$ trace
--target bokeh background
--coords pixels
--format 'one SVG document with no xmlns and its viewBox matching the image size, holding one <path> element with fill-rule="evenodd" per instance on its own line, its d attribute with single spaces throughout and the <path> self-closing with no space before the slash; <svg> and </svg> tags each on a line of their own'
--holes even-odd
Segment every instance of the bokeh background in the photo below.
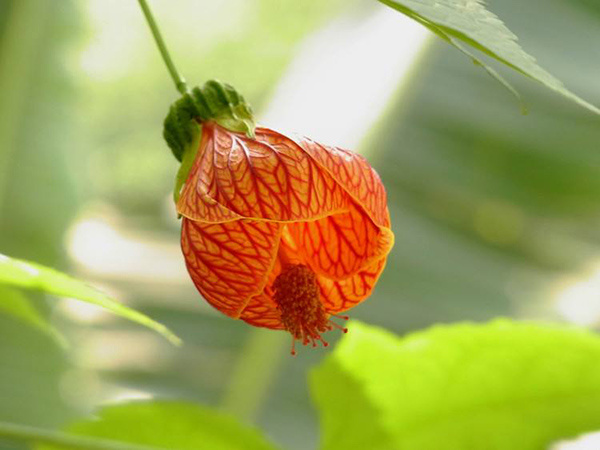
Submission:
<svg viewBox="0 0 600 450">
<path fill-rule="evenodd" d="M 513 96 L 459 53 L 397 13 L 371 0 L 156 0 L 151 2 L 177 64 L 193 86 L 215 77 L 231 83 L 253 104 L 259 121 L 356 149 L 369 159 L 386 184 L 396 244 L 374 296 L 351 312 L 351 316 L 401 334 L 439 322 L 482 321 L 498 316 L 566 321 L 590 327 L 600 327 L 600 127 L 597 117 L 508 69 L 503 72 L 522 94 L 531 112 L 523 116 Z M 175 398 L 201 403 L 230 413 L 264 430 L 274 441 L 289 449 L 313 449 L 318 443 L 318 418 L 311 404 L 305 377 L 329 350 L 302 349 L 296 358 L 289 355 L 290 338 L 284 333 L 258 330 L 214 312 L 202 299 L 188 279 L 179 249 L 179 228 L 171 198 L 177 163 L 162 140 L 162 119 L 177 96 L 135 0 L 0 0 L 0 253 L 53 266 L 86 280 L 172 328 L 186 343 L 177 349 L 152 332 L 79 302 L 25 293 L 65 337 L 67 344 L 0 311 L 0 420 L 53 428 L 90 413 L 100 404 L 135 398 Z M 488 0 L 488 4 L 520 38 L 522 46 L 581 97 L 600 105 L 600 9 L 596 0 Z"/>
</svg>

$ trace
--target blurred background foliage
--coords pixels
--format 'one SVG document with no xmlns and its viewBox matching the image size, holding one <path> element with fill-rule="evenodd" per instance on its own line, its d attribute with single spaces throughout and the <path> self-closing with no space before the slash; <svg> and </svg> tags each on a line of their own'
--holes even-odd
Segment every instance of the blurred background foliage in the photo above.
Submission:
<svg viewBox="0 0 600 450">
<path fill-rule="evenodd" d="M 163 116 L 176 96 L 134 0 L 0 0 L 0 252 L 60 268 L 87 280 L 172 328 L 186 343 L 177 349 L 145 329 L 68 300 L 46 300 L 42 294 L 25 294 L 71 343 L 66 349 L 39 327 L 29 327 L 16 315 L 0 314 L 0 420 L 52 428 L 90 413 L 98 404 L 130 398 L 183 399 L 222 409 L 264 429 L 271 440 L 291 449 L 314 448 L 318 440 L 317 419 L 309 398 L 306 376 L 327 351 L 304 349 L 297 358 L 288 357 L 288 336 L 254 329 L 213 312 L 189 282 L 178 247 L 178 224 L 170 198 L 177 165 L 161 137 Z M 436 323 L 507 316 L 567 321 L 595 328 L 600 325 L 600 130 L 597 117 L 519 75 L 504 72 L 526 100 L 531 112 L 523 117 L 513 97 L 455 50 L 434 39 L 424 46 L 409 75 L 389 90 L 389 102 L 358 147 L 379 171 L 387 188 L 396 244 L 374 296 L 351 312 L 351 316 L 401 334 Z M 276 88 L 304 46 L 327 46 L 321 31 L 335 23 L 361 24 L 386 9 L 370 0 L 296 0 L 156 1 L 152 3 L 176 61 L 193 86 L 213 77 L 232 83 L 253 105 L 259 118 L 275 100 Z M 594 0 L 488 0 L 488 4 L 520 38 L 522 46 L 582 97 L 599 105 L 600 46 L 600 10 Z M 373 52 L 391 52 L 397 43 L 388 39 L 373 47 Z"/>
</svg>

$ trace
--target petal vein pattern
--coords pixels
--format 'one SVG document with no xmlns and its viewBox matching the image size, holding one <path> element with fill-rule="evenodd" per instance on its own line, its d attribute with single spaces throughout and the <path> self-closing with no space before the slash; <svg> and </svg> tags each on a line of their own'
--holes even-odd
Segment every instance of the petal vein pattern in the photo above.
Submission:
<svg viewBox="0 0 600 450">
<path fill-rule="evenodd" d="M 290 237 L 295 243 L 295 252 L 301 252 L 313 271 L 319 275 L 323 275 L 331 279 L 342 280 L 357 273 L 377 260 L 386 257 L 393 245 L 394 238 L 391 230 L 385 227 L 376 226 L 364 210 L 356 205 L 351 205 L 350 212 L 333 215 L 319 220 L 286 225 L 286 229 L 290 234 L 284 233 L 283 245 L 290 247 Z"/>
<path fill-rule="evenodd" d="M 281 314 L 272 298 L 272 293 L 268 294 L 264 292 L 260 294 L 252 297 L 241 314 L 240 318 L 250 324 L 255 326 L 273 329 L 284 329 L 281 319 Z"/>
<path fill-rule="evenodd" d="M 299 145 L 345 189 L 356 202 L 364 208 L 376 225 L 390 228 L 390 222 L 385 189 L 378 174 L 363 157 L 355 153 L 336 147 L 325 146 L 307 138 L 301 138 L 296 140 Z"/>
<path fill-rule="evenodd" d="M 250 298 L 263 290 L 277 253 L 282 225 L 275 222 L 264 222 L 245 220 L 239 220 L 222 223 L 209 223 L 195 222 L 184 218 L 182 225 L 182 247 L 188 271 L 195 285 L 210 304 L 229 316 L 237 318 Z"/>
<path fill-rule="evenodd" d="M 195 221 L 210 222 L 222 222 L 242 218 L 282 221 L 310 220 L 349 210 L 349 199 L 344 189 L 328 171 L 324 169 L 300 147 L 295 142 L 276 132 L 265 128 L 256 128 L 256 139 L 250 139 L 244 135 L 227 131 L 213 123 L 204 123 L 199 152 L 177 206 L 181 215 Z"/>
<path fill-rule="evenodd" d="M 386 263 L 385 257 L 378 260 L 371 265 L 352 276 L 343 280 L 334 280 L 321 276 L 317 278 L 321 293 L 321 297 L 328 312 L 334 314 L 343 312 L 357 305 L 370 295 Z"/>
</svg>

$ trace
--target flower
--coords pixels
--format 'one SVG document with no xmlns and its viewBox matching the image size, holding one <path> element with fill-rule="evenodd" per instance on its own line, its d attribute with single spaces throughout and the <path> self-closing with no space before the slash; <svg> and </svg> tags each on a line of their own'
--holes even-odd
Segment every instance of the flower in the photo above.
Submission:
<svg viewBox="0 0 600 450">
<path fill-rule="evenodd" d="M 394 240 L 386 200 L 386 193 L 379 177 L 363 157 L 346 150 L 325 146 L 306 138 L 291 138 L 270 129 L 257 127 L 253 138 L 242 133 L 232 132 L 212 121 L 201 123 L 202 130 L 199 147 L 177 203 L 177 209 L 182 218 L 182 248 L 188 272 L 199 291 L 211 305 L 232 318 L 241 319 L 254 326 L 286 330 L 303 344 L 321 342 L 327 345 L 320 335 L 325 331 L 341 327 L 329 319 L 353 307 L 368 297 L 381 273 Z"/>
</svg>

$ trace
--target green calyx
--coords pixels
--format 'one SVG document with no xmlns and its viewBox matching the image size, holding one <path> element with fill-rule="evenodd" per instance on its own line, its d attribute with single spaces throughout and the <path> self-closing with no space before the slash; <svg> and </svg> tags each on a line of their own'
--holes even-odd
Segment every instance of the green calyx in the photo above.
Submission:
<svg viewBox="0 0 600 450">
<path fill-rule="evenodd" d="M 192 139 L 184 148 L 180 167 L 176 177 L 173 195 L 174 202 L 177 204 L 183 187 L 187 179 L 196 157 L 199 148 L 202 132 L 200 124 L 192 121 L 191 126 Z"/>
<path fill-rule="evenodd" d="M 189 145 L 197 135 L 197 124 L 208 121 L 214 121 L 223 127 L 231 131 L 244 133 L 250 137 L 254 136 L 255 125 L 251 108 L 244 99 L 231 85 L 217 81 L 212 80 L 205 83 L 202 88 L 196 87 L 186 93 L 172 105 L 164 122 L 164 128 L 163 135 L 174 155 L 179 161 L 183 161 L 186 150 Z"/>
</svg>

